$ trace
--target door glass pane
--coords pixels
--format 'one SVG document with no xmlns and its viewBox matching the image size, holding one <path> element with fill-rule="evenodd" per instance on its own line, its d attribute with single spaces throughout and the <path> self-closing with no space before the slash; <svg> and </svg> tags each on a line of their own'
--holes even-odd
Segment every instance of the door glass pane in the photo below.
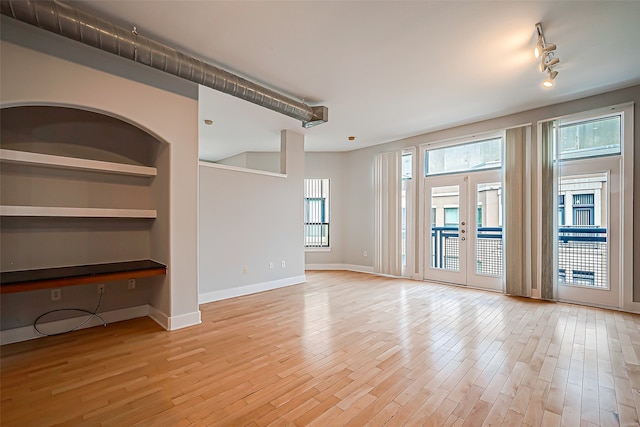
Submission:
<svg viewBox="0 0 640 427">
<path fill-rule="evenodd" d="M 477 223 L 476 252 L 476 273 L 485 275 L 496 276 L 502 276 L 503 255 L 502 234 L 502 186 L 501 182 L 495 182 L 493 183 L 483 183 L 476 186 Z"/>
<path fill-rule="evenodd" d="M 433 187 L 431 191 L 431 225 L 431 267 L 451 271 L 460 271 L 459 260 L 459 209 L 460 189 L 458 185 L 450 186 Z"/>
<path fill-rule="evenodd" d="M 607 199 L 608 189 L 608 175 L 604 173 L 564 176 L 560 177 L 559 193 L 564 203 L 563 209 L 564 213 L 563 222 L 558 224 L 558 269 L 559 273 L 558 282 L 562 285 L 569 285 L 600 289 L 609 289 L 608 277 L 609 241 L 607 222 L 608 203 Z"/>
</svg>

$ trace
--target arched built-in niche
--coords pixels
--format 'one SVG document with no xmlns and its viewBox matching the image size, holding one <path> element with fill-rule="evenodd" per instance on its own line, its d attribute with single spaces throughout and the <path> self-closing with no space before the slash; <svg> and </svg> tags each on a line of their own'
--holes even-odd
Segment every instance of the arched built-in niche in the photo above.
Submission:
<svg viewBox="0 0 640 427">
<path fill-rule="evenodd" d="M 169 153 L 168 145 L 130 123 L 107 115 L 75 108 L 46 106 L 19 106 L 0 109 L 0 270 L 6 272 L 142 260 L 154 260 L 168 266 L 169 199 L 168 190 Z M 95 284 L 63 288 L 62 302 L 52 302 L 48 290 L 2 295 L 2 330 L 29 325 L 42 312 L 61 305 L 92 306 L 96 293 Z M 109 283 L 103 302 L 103 311 L 134 307 L 152 303 L 158 282 L 164 282 L 164 277 L 141 278 L 135 289 L 128 289 L 127 279 Z"/>
</svg>

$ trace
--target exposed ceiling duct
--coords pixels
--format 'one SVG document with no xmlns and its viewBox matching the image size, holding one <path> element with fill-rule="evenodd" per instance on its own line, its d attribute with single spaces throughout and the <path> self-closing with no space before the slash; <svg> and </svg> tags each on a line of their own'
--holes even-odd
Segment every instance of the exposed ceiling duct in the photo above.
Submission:
<svg viewBox="0 0 640 427">
<path fill-rule="evenodd" d="M 308 128 L 328 121 L 328 109 L 324 106 L 313 107 L 209 64 L 161 43 L 140 35 L 136 31 L 122 27 L 66 4 L 56 1 L 1 0 L 1 13 L 7 16 L 133 61 L 220 91 L 294 118 L 302 121 L 303 127 Z"/>
</svg>

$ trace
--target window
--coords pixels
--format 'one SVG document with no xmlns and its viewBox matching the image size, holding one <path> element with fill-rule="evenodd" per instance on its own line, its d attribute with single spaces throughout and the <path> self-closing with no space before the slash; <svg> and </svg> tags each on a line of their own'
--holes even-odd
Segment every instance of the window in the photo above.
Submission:
<svg viewBox="0 0 640 427">
<path fill-rule="evenodd" d="M 494 138 L 488 140 L 436 149 L 427 150 L 425 154 L 425 176 L 459 172 L 481 170 L 493 168 L 500 168 L 502 164 L 502 138 Z"/>
<path fill-rule="evenodd" d="M 459 209 L 456 207 L 445 208 L 444 207 L 445 225 L 447 227 L 458 227 L 459 223 Z"/>
<path fill-rule="evenodd" d="M 477 226 L 478 228 L 482 227 L 483 222 L 482 221 L 483 216 L 482 213 L 482 207 L 483 206 L 479 205 L 477 207 Z"/>
<path fill-rule="evenodd" d="M 565 224 L 565 196 L 563 195 L 559 195 L 558 198 L 558 226 L 564 226 Z"/>
<path fill-rule="evenodd" d="M 310 248 L 329 248 L 329 217 L 330 213 L 329 206 L 329 179 L 304 179 L 304 218 L 305 224 L 304 237 L 305 247 Z"/>
<path fill-rule="evenodd" d="M 402 222 L 401 227 L 402 263 L 403 269 L 407 267 L 407 247 L 408 243 L 407 234 L 407 229 L 408 219 L 407 210 L 411 208 L 410 206 L 411 188 L 413 155 L 412 152 L 403 152 L 401 160 L 401 180 L 402 184 L 401 193 L 401 206 L 402 210 L 401 217 Z"/>
<path fill-rule="evenodd" d="M 573 197 L 573 225 L 580 226 L 590 226 L 594 225 L 594 194 L 575 194 Z"/>
<path fill-rule="evenodd" d="M 616 115 L 607 117 L 559 125 L 559 139 L 558 150 L 560 159 L 569 159 L 590 157 L 617 154 L 621 153 L 621 115 Z"/>
</svg>

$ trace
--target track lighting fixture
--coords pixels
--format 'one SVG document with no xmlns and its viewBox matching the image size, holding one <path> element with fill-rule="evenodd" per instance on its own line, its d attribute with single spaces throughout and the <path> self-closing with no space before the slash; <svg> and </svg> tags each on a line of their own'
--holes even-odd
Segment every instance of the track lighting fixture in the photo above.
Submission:
<svg viewBox="0 0 640 427">
<path fill-rule="evenodd" d="M 549 88 L 554 85 L 554 80 L 559 73 L 552 68 L 557 65 L 560 61 L 555 55 L 556 48 L 557 48 L 556 44 L 546 42 L 542 29 L 541 24 L 538 23 L 535 25 L 537 37 L 537 42 L 534 51 L 535 57 L 540 59 L 539 68 L 540 72 L 548 72 L 548 78 L 543 82 L 543 86 Z"/>
</svg>

